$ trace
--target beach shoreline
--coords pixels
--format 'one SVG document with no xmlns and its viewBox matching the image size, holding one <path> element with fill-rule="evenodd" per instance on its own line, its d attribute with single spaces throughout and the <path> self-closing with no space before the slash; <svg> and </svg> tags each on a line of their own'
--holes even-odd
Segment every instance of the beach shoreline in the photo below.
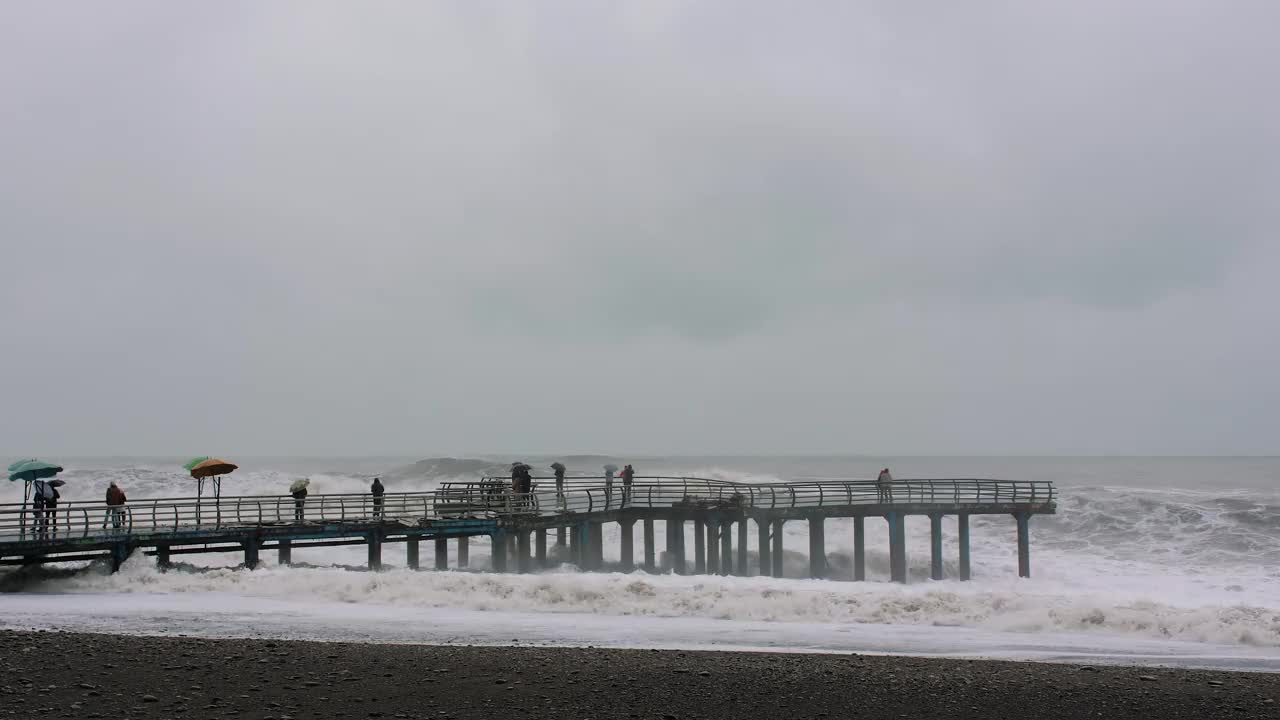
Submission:
<svg viewBox="0 0 1280 720">
<path fill-rule="evenodd" d="M 1159 714 L 1163 718 L 1280 718 L 1280 674 L 1249 672 L 929 658 L 882 655 L 653 650 L 512 646 L 448 646 L 120 635 L 0 630 L 0 716 L 86 718 L 249 718 L 255 720 L 382 718 L 720 718 L 759 717 L 1065 718 Z"/>
</svg>

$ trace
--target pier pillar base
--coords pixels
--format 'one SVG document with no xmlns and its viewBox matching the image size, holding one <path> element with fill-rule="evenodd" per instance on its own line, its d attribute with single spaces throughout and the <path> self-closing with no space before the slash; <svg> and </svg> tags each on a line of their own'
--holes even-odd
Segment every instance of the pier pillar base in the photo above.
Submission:
<svg viewBox="0 0 1280 720">
<path fill-rule="evenodd" d="M 809 530 L 810 578 L 826 578 L 825 533 L 825 525 L 824 518 L 819 516 L 813 516 L 809 518 Z"/>
<path fill-rule="evenodd" d="M 111 558 L 111 569 L 112 573 L 117 572 L 121 566 L 127 559 L 130 554 L 130 549 L 128 545 L 124 543 L 117 543 L 112 545 L 110 550 Z"/>
<path fill-rule="evenodd" d="M 278 564 L 281 566 L 287 566 L 291 565 L 291 541 L 282 539 L 278 543 Z"/>
<path fill-rule="evenodd" d="M 565 547 L 567 543 L 567 535 L 565 527 L 558 527 L 556 530 L 556 539 L 555 543 L 557 547 Z"/>
<path fill-rule="evenodd" d="M 590 551 L 590 569 L 593 571 L 603 571 L 603 524 L 598 522 L 589 523 Z"/>
<path fill-rule="evenodd" d="M 739 576 L 748 577 L 751 575 L 750 569 L 748 563 L 748 520 L 744 517 L 737 522 L 738 534 L 737 560 L 735 568 L 735 574 Z"/>
<path fill-rule="evenodd" d="M 706 547 L 707 551 L 706 572 L 713 575 L 719 574 L 720 568 L 719 533 L 720 528 L 719 523 L 715 520 L 708 520 L 705 524 Z"/>
<path fill-rule="evenodd" d="M 667 539 L 667 550 L 670 557 L 671 570 L 677 574 L 682 575 L 688 574 L 686 562 L 684 528 L 684 518 L 671 518 L 666 521 L 668 534 Z"/>
<path fill-rule="evenodd" d="M 259 543 L 255 538 L 247 541 L 243 544 L 244 550 L 244 564 L 247 569 L 256 569 L 259 563 Z"/>
<path fill-rule="evenodd" d="M 620 568 L 622 572 L 629 573 L 635 569 L 634 564 L 634 528 L 635 520 L 624 520 L 619 522 L 619 527 L 621 532 L 620 555 Z"/>
<path fill-rule="evenodd" d="M 958 518 L 959 569 L 959 578 L 962 582 L 971 580 L 970 549 L 970 532 L 969 515 L 966 513 L 961 513 Z"/>
<path fill-rule="evenodd" d="M 420 538 L 416 535 L 410 535 L 406 537 L 406 566 L 412 570 L 418 570 L 420 567 Z"/>
<path fill-rule="evenodd" d="M 930 514 L 931 562 L 931 579 L 937 581 L 944 579 L 943 558 L 942 515 L 938 514 Z"/>
<path fill-rule="evenodd" d="M 694 574 L 703 574 L 707 572 L 706 549 L 706 523 L 700 518 L 695 518 L 693 522 L 694 528 Z"/>
<path fill-rule="evenodd" d="M 469 537 L 463 536 L 458 538 L 457 543 L 457 564 L 459 568 L 467 568 L 469 565 Z"/>
<path fill-rule="evenodd" d="M 448 570 L 448 537 L 436 537 L 434 543 L 434 567 L 436 571 Z"/>
<path fill-rule="evenodd" d="M 651 573 L 656 571 L 656 558 L 655 543 L 654 522 L 651 518 L 647 518 L 642 521 L 643 528 L 644 560 L 644 569 Z"/>
<path fill-rule="evenodd" d="M 866 577 L 865 550 L 865 518 L 861 516 L 855 516 L 854 522 L 853 581 L 865 581 Z"/>
<path fill-rule="evenodd" d="M 172 565 L 170 557 L 170 549 L 168 545 L 162 545 L 157 546 L 156 551 L 157 565 L 161 570 L 170 568 Z"/>
<path fill-rule="evenodd" d="M 772 574 L 770 532 L 770 522 L 763 519 L 757 518 L 756 521 L 758 540 L 758 574 L 767 577 Z"/>
<path fill-rule="evenodd" d="M 517 533 L 517 552 L 518 562 L 517 564 L 519 573 L 526 573 L 531 572 L 533 559 L 531 553 L 531 542 L 530 531 L 522 530 Z"/>
<path fill-rule="evenodd" d="M 545 568 L 549 567 L 547 548 L 547 530 L 544 528 L 535 531 L 535 565 L 539 568 Z"/>
<path fill-rule="evenodd" d="M 720 527 L 719 531 L 721 546 L 720 570 L 719 574 L 726 577 L 732 573 L 733 559 L 733 549 L 732 542 L 733 538 L 732 521 L 725 521 Z"/>
<path fill-rule="evenodd" d="M 771 535 L 772 545 L 771 555 L 772 573 L 773 577 L 778 578 L 784 577 L 784 569 L 783 528 L 785 520 L 775 520 L 772 524 L 773 526 Z"/>
<path fill-rule="evenodd" d="M 582 549 L 583 545 L 578 527 L 568 528 L 569 551 L 570 563 L 581 569 L 585 569 L 582 557 Z"/>
<path fill-rule="evenodd" d="M 508 555 L 507 550 L 507 538 L 505 533 L 500 531 L 490 535 L 492 550 L 492 568 L 494 572 L 506 572 Z"/>
<path fill-rule="evenodd" d="M 368 569 L 372 571 L 377 571 L 382 569 L 382 539 L 380 534 L 375 532 L 369 535 L 367 543 L 368 549 Z M 256 551 L 255 553 L 255 564 L 256 562 Z"/>
<path fill-rule="evenodd" d="M 1017 513 L 1015 517 L 1017 524 L 1017 534 L 1019 577 L 1024 578 L 1031 578 L 1029 551 L 1029 513 Z"/>
<path fill-rule="evenodd" d="M 894 582 L 907 583 L 907 564 L 905 542 L 905 517 L 899 512 L 890 512 L 887 516 L 889 527 L 891 579 Z"/>
</svg>

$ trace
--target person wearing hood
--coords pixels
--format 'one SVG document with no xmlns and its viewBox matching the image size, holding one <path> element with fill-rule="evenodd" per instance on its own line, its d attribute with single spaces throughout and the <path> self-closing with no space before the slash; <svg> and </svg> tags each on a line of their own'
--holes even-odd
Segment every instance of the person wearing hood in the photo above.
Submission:
<svg viewBox="0 0 1280 720">
<path fill-rule="evenodd" d="M 563 509 L 567 506 L 564 494 L 564 486 L 566 469 L 565 465 L 557 461 L 549 465 L 554 472 L 557 498 L 557 507 Z"/>
<path fill-rule="evenodd" d="M 375 518 L 379 519 L 383 518 L 384 498 L 385 489 L 379 478 L 375 477 L 371 485 L 370 491 L 373 499 L 373 514 Z"/>
<path fill-rule="evenodd" d="M 610 463 L 603 467 L 605 474 L 605 510 L 610 509 L 612 501 L 612 490 L 615 474 L 618 470 L 617 466 Z"/>
<path fill-rule="evenodd" d="M 107 518 L 110 518 L 113 529 L 118 529 L 122 527 L 124 519 L 124 506 L 127 502 L 127 498 L 123 490 L 119 487 L 115 481 L 111 481 L 106 493 L 105 499 L 107 507 L 107 513 L 104 519 L 103 527 L 106 527 Z"/>
</svg>

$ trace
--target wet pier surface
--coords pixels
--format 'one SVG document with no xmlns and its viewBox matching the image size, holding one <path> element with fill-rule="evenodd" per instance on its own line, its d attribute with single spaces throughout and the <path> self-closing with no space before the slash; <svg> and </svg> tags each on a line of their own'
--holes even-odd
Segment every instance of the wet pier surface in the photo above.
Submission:
<svg viewBox="0 0 1280 720">
<path fill-rule="evenodd" d="M 1056 511 L 1053 483 L 979 479 L 909 479 L 879 487 L 874 481 L 834 480 L 768 484 L 744 484 L 698 478 L 638 477 L 628 485 L 615 478 L 536 478 L 530 493 L 512 493 L 510 483 L 497 477 L 443 485 L 438 491 L 387 495 L 312 495 L 300 504 L 289 496 L 154 499 L 132 502 L 120 509 L 92 503 L 63 503 L 52 516 L 22 505 L 0 505 L 0 564 L 35 564 L 108 558 L 116 567 L 134 552 L 153 554 L 164 567 L 178 554 L 242 552 L 246 568 L 256 567 L 263 551 L 274 551 L 282 564 L 290 563 L 293 549 L 339 545 L 367 545 L 369 569 L 380 569 L 385 547 L 403 545 L 407 567 L 422 568 L 422 542 L 430 543 L 430 567 L 449 569 L 449 542 L 456 542 L 455 567 L 468 567 L 473 542 L 489 543 L 492 571 L 529 572 L 548 566 L 553 553 L 588 571 L 604 570 L 603 525 L 615 522 L 621 529 L 618 570 L 701 574 L 782 576 L 784 524 L 807 523 L 810 577 L 828 577 L 825 521 L 830 518 L 854 519 L 853 580 L 866 580 L 866 523 L 887 522 L 891 580 L 907 582 L 906 519 L 917 515 L 930 523 L 931 578 L 944 579 L 942 517 L 956 516 L 959 580 L 970 577 L 970 516 L 1009 515 L 1011 542 L 1017 543 L 1020 575 L 1030 577 L 1030 518 Z"/>
</svg>

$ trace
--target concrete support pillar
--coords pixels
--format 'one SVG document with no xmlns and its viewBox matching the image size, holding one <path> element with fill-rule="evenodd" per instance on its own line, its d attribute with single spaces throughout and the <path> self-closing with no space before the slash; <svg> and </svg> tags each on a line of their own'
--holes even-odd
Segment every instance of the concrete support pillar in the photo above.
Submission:
<svg viewBox="0 0 1280 720">
<path fill-rule="evenodd" d="M 492 557 L 492 568 L 494 572 L 507 572 L 507 559 L 508 555 L 507 550 L 508 545 L 506 535 L 504 532 L 499 531 L 491 535 Z"/>
<path fill-rule="evenodd" d="M 367 537 L 368 557 L 368 570 L 375 571 L 381 570 L 382 566 L 382 539 L 381 534 L 377 532 L 373 532 Z M 254 562 L 256 563 L 256 548 Z"/>
<path fill-rule="evenodd" d="M 410 535 L 406 537 L 406 564 L 409 569 L 414 570 L 418 570 L 420 566 L 419 555 L 420 538 L 416 535 Z"/>
<path fill-rule="evenodd" d="M 161 544 L 157 546 L 156 550 L 157 566 L 161 569 L 167 569 L 171 567 L 170 550 L 168 545 Z"/>
<path fill-rule="evenodd" d="M 771 556 L 773 577 L 778 578 L 784 577 L 784 567 L 783 528 L 785 520 L 776 520 L 773 522 L 772 537 L 772 549 Z"/>
<path fill-rule="evenodd" d="M 669 530 L 668 551 L 671 555 L 672 561 L 672 569 L 676 574 L 683 575 L 688 574 L 687 569 L 683 518 L 672 518 L 667 521 Z"/>
<path fill-rule="evenodd" d="M 720 570 L 719 574 L 722 576 L 727 576 L 731 574 L 733 569 L 733 549 L 732 542 L 733 538 L 732 521 L 726 521 L 721 524 L 719 531 L 721 546 Z"/>
<path fill-rule="evenodd" d="M 700 518 L 694 518 L 694 573 L 700 575 L 706 573 L 707 569 L 706 556 L 706 523 Z"/>
<path fill-rule="evenodd" d="M 579 531 L 578 526 L 574 526 L 568 529 L 569 549 L 569 558 L 571 563 L 581 569 L 584 567 L 582 558 L 583 554 L 582 549 L 583 548 L 582 535 Z"/>
<path fill-rule="evenodd" d="M 745 517 L 737 522 L 738 534 L 737 561 L 735 568 L 735 574 L 739 576 L 748 577 L 752 574 L 748 565 L 748 522 Z"/>
<path fill-rule="evenodd" d="M 467 568 L 469 565 L 469 542 L 470 538 L 466 536 L 460 536 L 457 541 L 457 566 L 460 568 Z"/>
<path fill-rule="evenodd" d="M 627 573 L 631 572 L 635 569 L 634 560 L 634 529 L 635 519 L 619 521 L 619 526 L 621 534 L 620 553 L 620 559 L 621 571 Z"/>
<path fill-rule="evenodd" d="M 589 523 L 591 556 L 590 557 L 590 569 L 593 571 L 602 571 L 604 566 L 603 559 L 603 524 L 598 522 Z"/>
<path fill-rule="evenodd" d="M 1024 578 L 1031 578 L 1029 551 L 1029 514 L 1024 512 L 1015 515 L 1017 526 L 1017 533 L 1019 577 Z"/>
<path fill-rule="evenodd" d="M 820 516 L 810 516 L 809 521 L 809 532 L 810 578 L 826 578 L 825 533 L 825 525 L 824 518 Z"/>
<path fill-rule="evenodd" d="M 643 529 L 644 561 L 644 569 L 648 572 L 656 572 L 656 556 L 655 543 L 654 520 L 647 518 L 642 521 Z"/>
<path fill-rule="evenodd" d="M 283 539 L 278 542 L 278 565 L 285 566 L 291 565 L 291 540 Z"/>
<path fill-rule="evenodd" d="M 259 564 L 259 556 L 260 548 L 259 543 L 255 540 L 250 540 L 243 543 L 244 551 L 244 564 L 247 569 L 256 569 Z"/>
<path fill-rule="evenodd" d="M 708 520 L 705 525 L 706 530 L 705 534 L 706 538 L 707 556 L 706 573 L 714 575 L 718 575 L 720 571 L 719 532 L 720 528 L 719 523 L 715 520 Z"/>
<path fill-rule="evenodd" d="M 942 514 L 930 514 L 930 517 L 931 579 L 937 581 L 944 578 L 943 559 Z"/>
<path fill-rule="evenodd" d="M 887 516 L 889 527 L 891 577 L 892 582 L 907 583 L 907 566 L 905 542 L 905 518 L 903 514 L 896 512 L 890 512 Z"/>
<path fill-rule="evenodd" d="M 434 566 L 437 571 L 448 570 L 448 539 L 445 537 L 436 537 L 434 543 Z"/>
<path fill-rule="evenodd" d="M 958 518 L 959 569 L 960 581 L 969 581 L 971 578 L 970 553 L 970 532 L 969 515 L 966 513 L 961 513 Z"/>
<path fill-rule="evenodd" d="M 865 581 L 866 577 L 865 550 L 865 518 L 857 515 L 854 519 L 853 581 Z"/>
<path fill-rule="evenodd" d="M 766 577 L 772 575 L 770 529 L 771 523 L 767 520 L 757 517 L 756 522 L 758 538 L 758 553 L 759 575 Z"/>
<path fill-rule="evenodd" d="M 513 563 L 517 553 L 517 545 L 516 534 L 513 532 L 506 533 L 507 553 L 509 561 Z"/>
<path fill-rule="evenodd" d="M 117 572 L 121 566 L 127 559 L 130 554 L 131 550 L 127 544 L 123 543 L 116 543 L 110 548 L 112 573 Z M 257 562 L 256 553 L 257 547 L 254 543 L 254 567 Z M 248 566 L 248 550 L 246 547 L 246 566 Z"/>
<path fill-rule="evenodd" d="M 532 566 L 533 562 L 531 544 L 531 533 L 526 530 L 521 530 L 517 532 L 517 568 L 519 573 L 527 573 L 532 571 Z"/>
<path fill-rule="evenodd" d="M 545 568 L 549 567 L 547 548 L 547 530 L 544 528 L 535 531 L 535 551 L 536 555 L 535 562 L 536 567 L 541 568 Z"/>
<path fill-rule="evenodd" d="M 556 530 L 556 546 L 563 547 L 567 545 L 566 531 L 566 527 L 558 527 Z"/>
</svg>

